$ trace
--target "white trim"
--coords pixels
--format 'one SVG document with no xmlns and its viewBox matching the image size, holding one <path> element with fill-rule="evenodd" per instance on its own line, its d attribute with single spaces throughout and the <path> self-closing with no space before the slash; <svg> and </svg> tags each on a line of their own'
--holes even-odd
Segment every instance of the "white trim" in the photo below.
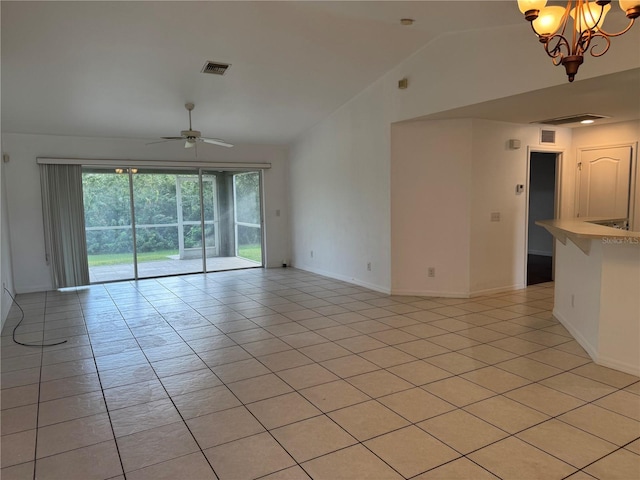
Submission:
<svg viewBox="0 0 640 480">
<path fill-rule="evenodd" d="M 495 294 L 514 291 L 521 290 L 527 288 L 526 283 L 515 284 L 508 286 L 489 288 L 490 289 L 475 290 L 470 293 L 469 298 L 477 297 L 486 295 Z"/>
<path fill-rule="evenodd" d="M 238 170 L 258 170 L 271 168 L 271 163 L 211 162 L 186 162 L 180 161 L 146 160 L 114 159 L 81 159 L 41 157 L 37 157 L 37 164 L 58 164 L 108 167 L 115 167 L 166 168 L 196 168 L 237 171 Z"/>
<path fill-rule="evenodd" d="M 351 277 L 329 272 L 319 269 L 312 268 L 307 265 L 290 265 L 289 267 L 313 273 L 349 283 L 367 288 L 374 291 L 388 295 L 392 294 L 389 288 L 373 284 Z"/>
<path fill-rule="evenodd" d="M 597 363 L 597 352 L 595 347 L 590 344 L 580 331 L 573 327 L 569 321 L 560 314 L 554 306 L 552 313 L 555 318 L 565 327 L 578 343 L 582 346 L 592 359 L 593 361 Z"/>
<path fill-rule="evenodd" d="M 401 289 L 397 290 L 392 290 L 391 293 L 392 295 L 405 296 L 434 297 L 447 298 L 461 298 L 465 299 L 470 297 L 469 293 L 461 292 L 452 292 L 432 291 L 428 291 L 406 290 Z"/>
</svg>

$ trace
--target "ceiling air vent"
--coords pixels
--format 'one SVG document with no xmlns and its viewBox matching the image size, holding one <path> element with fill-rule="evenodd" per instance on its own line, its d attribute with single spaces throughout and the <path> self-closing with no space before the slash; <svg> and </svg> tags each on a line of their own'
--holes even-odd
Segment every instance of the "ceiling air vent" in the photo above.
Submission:
<svg viewBox="0 0 640 480">
<path fill-rule="evenodd" d="M 556 131 L 554 130 L 548 130 L 542 129 L 541 132 L 540 143 L 543 144 L 555 144 L 556 135 Z"/>
<path fill-rule="evenodd" d="M 546 124 L 551 125 L 560 125 L 572 123 L 577 123 L 582 122 L 586 120 L 596 120 L 606 118 L 611 118 L 603 115 L 584 113 L 586 114 L 580 114 L 568 116 L 561 117 L 539 121 L 534 123 Z"/>
<path fill-rule="evenodd" d="M 230 66 L 230 64 L 220 63 L 219 62 L 207 61 L 201 71 L 202 73 L 218 75 L 224 75 L 227 70 Z"/>
</svg>

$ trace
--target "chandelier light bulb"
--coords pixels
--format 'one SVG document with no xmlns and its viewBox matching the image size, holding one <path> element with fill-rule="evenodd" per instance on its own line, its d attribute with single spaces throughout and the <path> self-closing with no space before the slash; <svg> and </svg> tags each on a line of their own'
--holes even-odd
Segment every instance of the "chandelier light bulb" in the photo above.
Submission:
<svg viewBox="0 0 640 480">
<path fill-rule="evenodd" d="M 620 7 L 625 13 L 628 18 L 633 19 L 637 18 L 640 14 L 640 1 L 636 0 L 620 0 L 619 3 Z"/>
<path fill-rule="evenodd" d="M 558 30 L 561 24 L 566 11 L 565 8 L 557 6 L 549 6 L 551 7 L 546 7 L 541 10 L 537 19 L 532 22 L 534 30 L 542 37 L 547 37 L 555 34 Z"/>
<path fill-rule="evenodd" d="M 603 25 L 606 16 L 611 8 L 611 4 L 607 4 L 602 7 L 590 1 L 588 4 L 584 5 L 578 18 L 576 18 L 576 7 L 571 10 L 570 15 L 574 21 L 574 26 L 577 31 L 580 32 L 587 30 L 596 30 Z"/>
</svg>

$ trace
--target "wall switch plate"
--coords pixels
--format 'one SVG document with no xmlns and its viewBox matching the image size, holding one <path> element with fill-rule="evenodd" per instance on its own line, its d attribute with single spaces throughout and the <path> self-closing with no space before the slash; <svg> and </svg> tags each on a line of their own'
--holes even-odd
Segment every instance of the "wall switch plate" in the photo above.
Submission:
<svg viewBox="0 0 640 480">
<path fill-rule="evenodd" d="M 427 276 L 432 278 L 435 277 L 435 267 L 428 267 L 427 274 Z"/>
<path fill-rule="evenodd" d="M 310 252 L 310 257 L 313 258 L 314 257 L 314 253 L 312 249 Z"/>
<path fill-rule="evenodd" d="M 491 215 L 491 222 L 499 222 L 500 220 L 500 212 L 492 212 Z"/>
<path fill-rule="evenodd" d="M 524 191 L 524 185 L 522 184 L 517 184 L 516 187 L 516 194 L 522 194 Z"/>
<path fill-rule="evenodd" d="M 372 270 L 372 266 L 371 262 L 368 262 L 367 265 L 367 270 L 370 271 Z"/>
</svg>

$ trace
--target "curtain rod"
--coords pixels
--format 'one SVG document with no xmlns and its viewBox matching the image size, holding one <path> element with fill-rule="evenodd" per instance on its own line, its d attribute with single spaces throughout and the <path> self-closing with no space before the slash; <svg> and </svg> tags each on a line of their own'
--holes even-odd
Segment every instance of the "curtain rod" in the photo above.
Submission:
<svg viewBox="0 0 640 480">
<path fill-rule="evenodd" d="M 142 168 L 146 167 L 153 168 L 161 167 L 180 168 L 209 168 L 221 170 L 255 169 L 271 169 L 271 163 L 222 162 L 189 162 L 156 160 L 104 159 L 82 159 L 37 157 L 37 164 L 55 164 L 72 165 L 97 166 L 110 168 L 121 167 L 137 167 Z"/>
</svg>

